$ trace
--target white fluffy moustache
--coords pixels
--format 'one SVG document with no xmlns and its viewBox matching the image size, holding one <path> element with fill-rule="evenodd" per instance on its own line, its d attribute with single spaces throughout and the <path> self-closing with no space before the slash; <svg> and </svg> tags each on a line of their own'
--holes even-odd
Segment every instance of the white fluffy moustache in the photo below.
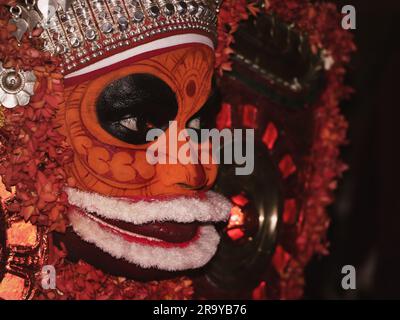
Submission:
<svg viewBox="0 0 400 320">
<path fill-rule="evenodd" d="M 183 196 L 168 200 L 140 201 L 132 202 L 119 198 L 108 197 L 93 193 L 71 188 L 67 188 L 68 199 L 70 204 L 90 212 L 94 212 L 100 217 L 127 222 L 139 225 L 154 222 L 159 222 L 172 221 L 180 223 L 190 223 L 195 221 L 202 222 L 215 222 L 227 220 L 232 206 L 230 201 L 220 194 L 210 191 L 207 192 L 204 199 Z"/>
<path fill-rule="evenodd" d="M 155 222 L 173 221 L 179 223 L 204 222 L 216 222 L 228 220 L 232 203 L 223 196 L 211 191 L 207 191 L 204 198 L 182 196 L 170 199 L 149 201 L 141 200 L 135 202 L 120 198 L 109 197 L 72 188 L 66 188 L 70 205 L 77 207 L 71 209 L 69 213 L 70 222 L 75 233 L 85 241 L 93 244 L 105 252 L 118 259 L 122 259 L 145 268 L 155 268 L 168 271 L 179 271 L 199 268 L 205 265 L 214 255 L 217 249 L 220 238 L 213 225 L 199 226 L 198 236 L 185 246 L 174 245 L 166 247 L 127 240 L 123 235 L 130 235 L 137 238 L 149 238 L 131 233 L 108 224 L 100 219 L 103 218 L 122 221 L 138 225 Z M 95 213 L 97 217 L 86 214 L 91 212 Z M 157 238 L 152 240 L 157 242 Z"/>
<path fill-rule="evenodd" d="M 161 247 L 129 242 L 124 239 L 120 236 L 109 231 L 104 230 L 99 224 L 88 217 L 72 209 L 69 215 L 70 221 L 74 231 L 85 241 L 93 244 L 105 252 L 118 259 L 124 259 L 129 262 L 138 265 L 143 268 L 155 268 L 168 271 L 179 271 L 199 268 L 205 265 L 214 255 L 217 249 L 220 238 L 213 225 L 199 227 L 199 237 L 185 247 L 175 247 L 165 248 Z"/>
</svg>

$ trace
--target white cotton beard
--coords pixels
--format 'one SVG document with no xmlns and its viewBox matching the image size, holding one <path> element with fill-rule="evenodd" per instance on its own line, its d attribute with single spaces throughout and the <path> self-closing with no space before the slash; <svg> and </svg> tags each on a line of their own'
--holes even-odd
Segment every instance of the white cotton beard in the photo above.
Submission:
<svg viewBox="0 0 400 320">
<path fill-rule="evenodd" d="M 138 265 L 143 268 L 155 268 L 168 271 L 179 271 L 199 268 L 207 264 L 214 255 L 217 249 L 220 238 L 213 225 L 199 227 L 199 237 L 185 247 L 173 247 L 167 248 L 136 243 L 129 242 L 112 232 L 104 230 L 98 223 L 76 210 L 70 210 L 69 217 L 73 230 L 85 241 L 93 244 L 105 252 L 118 259 L 124 259 L 129 262 Z"/>
<path fill-rule="evenodd" d="M 180 223 L 203 222 L 214 222 L 225 221 L 229 218 L 229 214 L 232 206 L 231 202 L 223 196 L 217 193 L 210 191 L 207 192 L 204 199 L 183 196 L 172 199 L 166 200 L 141 201 L 133 202 L 123 199 L 104 196 L 94 193 L 79 190 L 72 188 L 67 188 L 66 192 L 68 196 L 69 203 L 88 212 L 94 212 L 100 217 L 132 223 L 137 225 L 155 222 L 161 222 L 172 221 Z"/>
</svg>

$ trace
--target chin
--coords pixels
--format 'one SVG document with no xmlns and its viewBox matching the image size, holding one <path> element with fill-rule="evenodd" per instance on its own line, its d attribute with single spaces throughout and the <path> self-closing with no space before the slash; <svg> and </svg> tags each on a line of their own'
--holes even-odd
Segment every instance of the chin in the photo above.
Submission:
<svg viewBox="0 0 400 320">
<path fill-rule="evenodd" d="M 70 226 L 62 239 L 66 246 L 72 260 L 82 259 L 107 273 L 139 280 L 156 280 L 171 277 L 197 269 L 201 268 L 207 264 L 216 253 L 220 239 L 214 224 L 228 220 L 231 207 L 230 201 L 215 192 L 210 191 L 190 197 L 186 196 L 164 197 L 140 199 L 115 198 L 68 187 L 67 191 L 70 207 L 68 214 Z"/>
</svg>

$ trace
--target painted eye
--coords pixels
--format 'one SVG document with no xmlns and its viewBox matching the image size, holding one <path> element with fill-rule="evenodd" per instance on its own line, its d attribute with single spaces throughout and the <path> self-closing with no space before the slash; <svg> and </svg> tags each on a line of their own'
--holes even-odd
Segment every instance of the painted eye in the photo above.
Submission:
<svg viewBox="0 0 400 320">
<path fill-rule="evenodd" d="M 192 129 L 199 130 L 201 129 L 201 121 L 200 117 L 197 117 L 192 119 L 188 122 L 187 127 Z"/>
<path fill-rule="evenodd" d="M 120 121 L 120 124 L 124 127 L 132 131 L 138 131 L 138 127 L 137 118 L 135 117 L 131 117 Z"/>
<path fill-rule="evenodd" d="M 154 76 L 147 74 L 132 74 L 114 81 L 107 86 L 101 93 L 97 99 L 96 104 L 96 111 L 99 124 L 103 129 L 114 137 L 120 140 L 131 144 L 138 145 L 147 144 L 146 138 L 149 131 L 154 128 L 160 129 L 164 131 L 168 128 L 169 122 L 174 120 L 178 112 L 178 105 L 174 91 L 162 80 Z"/>
</svg>

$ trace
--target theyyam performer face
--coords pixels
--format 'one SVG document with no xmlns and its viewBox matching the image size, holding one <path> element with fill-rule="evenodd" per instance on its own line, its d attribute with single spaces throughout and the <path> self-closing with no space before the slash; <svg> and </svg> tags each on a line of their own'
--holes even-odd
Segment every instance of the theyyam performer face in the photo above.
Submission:
<svg viewBox="0 0 400 320">
<path fill-rule="evenodd" d="M 67 239 L 85 255 L 97 250 L 88 244 L 93 244 L 107 254 L 97 253 L 86 258 L 97 264 L 115 265 L 110 256 L 142 267 L 173 271 L 203 267 L 216 252 L 219 237 L 211 223 L 227 220 L 231 204 L 221 196 L 209 190 L 215 181 L 218 167 L 214 164 L 183 164 L 179 162 L 153 165 L 147 161 L 146 152 L 151 143 L 146 141 L 146 133 L 152 128 L 163 128 L 169 137 L 169 121 L 176 121 L 179 130 L 183 130 L 196 122 L 210 95 L 214 53 L 209 44 L 193 43 L 133 63 L 67 89 L 65 105 L 60 112 L 58 121 L 61 126 L 61 132 L 68 137 L 68 142 L 74 150 L 74 161 L 66 167 L 68 174 L 76 179 L 76 187 L 66 189 L 71 206 L 69 216 L 73 232 L 67 234 Z M 124 266 L 129 274 L 137 268 Z M 126 264 L 120 260 L 117 265 Z"/>
</svg>

